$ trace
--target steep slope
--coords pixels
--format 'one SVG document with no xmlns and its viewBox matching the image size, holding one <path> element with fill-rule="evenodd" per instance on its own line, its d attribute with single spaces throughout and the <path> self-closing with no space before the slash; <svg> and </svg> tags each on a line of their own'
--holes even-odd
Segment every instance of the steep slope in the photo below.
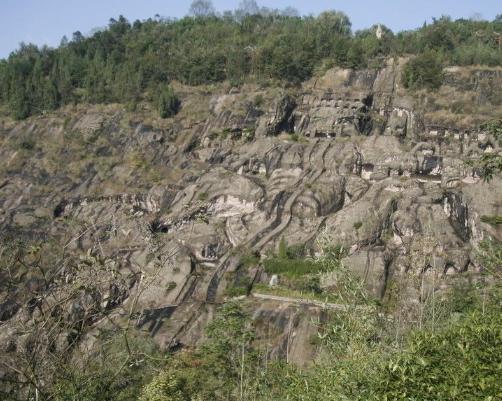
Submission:
<svg viewBox="0 0 502 401">
<path fill-rule="evenodd" d="M 405 303 L 418 302 L 422 294 L 409 277 L 420 277 L 440 289 L 448 286 L 451 275 L 482 269 L 474 255 L 480 241 L 489 237 L 502 241 L 502 230 L 483 221 L 480 217 L 502 215 L 502 178 L 485 183 L 467 161 L 501 149 L 495 138 L 478 128 L 480 123 L 502 114 L 502 69 L 447 69 L 444 86 L 436 93 L 408 93 L 399 85 L 403 60 L 390 60 L 382 70 L 332 70 L 287 93 L 275 88 L 175 87 L 182 100 L 182 111 L 172 119 L 158 120 L 146 109 L 131 114 L 118 105 L 68 107 L 53 114 L 31 118 L 23 122 L 0 121 L 0 221 L 2 245 L 0 316 L 1 353 L 13 363 L 35 343 L 38 357 L 46 350 L 63 353 L 76 348 L 91 348 L 104 329 L 118 327 L 145 330 L 164 348 L 196 346 L 215 307 L 229 296 L 229 290 L 244 276 L 252 284 L 270 280 L 259 263 L 247 268 L 241 261 L 246 254 L 264 255 L 276 250 L 282 237 L 290 244 L 305 244 L 310 254 L 319 253 L 318 239 L 321 235 L 348 250 L 343 265 L 362 277 L 376 298 L 384 299 L 391 283 L 405 283 Z M 309 318 L 324 319 L 321 306 L 255 297 L 250 301 L 256 322 L 276 329 L 271 354 L 303 364 L 315 359 L 315 350 L 308 338 L 316 329 Z M 39 362 L 36 369 L 50 371 L 50 358 Z M 327 274 L 322 285 L 329 289 L 335 285 Z M 449 106 L 454 98 L 458 105 L 454 113 Z M 463 115 L 461 105 L 470 107 Z M 4 369 L 2 376 L 14 374 Z"/>
</svg>

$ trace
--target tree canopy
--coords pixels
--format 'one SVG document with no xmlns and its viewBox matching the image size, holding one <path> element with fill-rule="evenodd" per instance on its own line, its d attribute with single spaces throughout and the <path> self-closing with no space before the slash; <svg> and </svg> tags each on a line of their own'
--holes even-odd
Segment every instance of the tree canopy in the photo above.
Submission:
<svg viewBox="0 0 502 401">
<path fill-rule="evenodd" d="M 40 47 L 24 43 L 5 60 L 0 60 L 0 109 L 7 110 L 14 118 L 21 118 L 51 110 L 70 103 L 134 102 L 142 98 L 154 102 L 158 99 L 159 85 L 168 85 L 173 79 L 192 86 L 228 80 L 237 85 L 246 80 L 277 80 L 295 84 L 311 77 L 317 67 L 331 65 L 349 68 L 377 67 L 387 57 L 403 55 L 418 55 L 417 60 L 404 80 L 410 88 L 422 86 L 437 86 L 437 77 L 432 76 L 445 65 L 502 65 L 502 59 L 498 32 L 502 32 L 502 21 L 498 18 L 491 22 L 460 19 L 455 21 L 444 16 L 419 29 L 395 34 L 384 26 L 376 25 L 369 29 L 352 32 L 350 19 L 340 11 L 326 11 L 315 17 L 311 16 L 299 17 L 295 9 L 275 10 L 259 7 L 254 0 L 243 0 L 236 11 L 217 16 L 210 0 L 195 0 L 190 7 L 190 16 L 178 20 L 159 18 L 130 22 L 121 16 L 117 19 L 111 19 L 107 28 L 85 37 L 80 31 L 74 33 L 71 40 L 64 38 L 58 48 Z M 429 61 L 434 68 L 428 68 Z"/>
</svg>

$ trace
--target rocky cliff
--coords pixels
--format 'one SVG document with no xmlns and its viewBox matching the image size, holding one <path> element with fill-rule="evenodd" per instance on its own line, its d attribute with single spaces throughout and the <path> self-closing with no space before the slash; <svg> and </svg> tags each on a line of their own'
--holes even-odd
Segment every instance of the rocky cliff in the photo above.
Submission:
<svg viewBox="0 0 502 401">
<path fill-rule="evenodd" d="M 376 299 L 385 299 L 392 284 L 403 283 L 405 303 L 419 302 L 422 294 L 413 280 L 418 277 L 441 290 L 457 275 L 482 269 L 475 256 L 479 242 L 488 237 L 502 240 L 501 226 L 487 224 L 482 216 L 502 215 L 502 179 L 497 177 L 487 184 L 467 162 L 490 152 L 501 152 L 496 139 L 478 128 L 481 122 L 502 115 L 502 69 L 448 68 L 440 91 L 407 93 L 399 84 L 403 60 L 394 60 L 380 70 L 330 70 L 299 88 L 286 90 L 248 85 L 238 89 L 223 85 L 210 87 L 175 87 L 182 101 L 182 109 L 173 119 L 159 120 L 146 108 L 131 112 L 119 105 L 67 107 L 55 113 L 17 122 L 0 120 L 0 221 L 2 256 L 0 307 L 0 345 L 5 358 L 13 358 L 34 344 L 64 352 L 76 347 L 91 348 L 105 328 L 124 327 L 148 332 L 164 349 L 196 346 L 215 307 L 229 297 L 230 289 L 244 280 L 251 295 L 255 284 L 270 281 L 260 263 L 242 264 L 243 254 L 261 257 L 276 250 L 283 237 L 289 245 L 302 244 L 311 256 L 320 252 L 318 241 L 320 234 L 347 250 L 342 265 L 361 276 Z M 249 303 L 256 326 L 269 333 L 270 353 L 302 364 L 314 360 L 316 351 L 309 339 L 326 312 L 319 305 L 250 296 Z M 327 274 L 320 283 L 328 290 L 337 286 Z M 51 319 L 58 322 L 48 334 L 41 325 Z"/>
</svg>

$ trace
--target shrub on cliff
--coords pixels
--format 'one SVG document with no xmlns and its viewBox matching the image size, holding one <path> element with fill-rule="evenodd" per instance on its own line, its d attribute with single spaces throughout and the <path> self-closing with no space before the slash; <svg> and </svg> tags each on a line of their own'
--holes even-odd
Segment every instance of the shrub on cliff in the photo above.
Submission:
<svg viewBox="0 0 502 401">
<path fill-rule="evenodd" d="M 430 89 L 436 89 L 440 87 L 442 83 L 442 64 L 437 53 L 433 51 L 427 51 L 422 54 L 409 61 L 406 65 L 403 72 L 403 83 L 406 88 L 413 89 L 419 89 L 423 88 Z"/>
<path fill-rule="evenodd" d="M 157 96 L 157 109 L 161 118 L 168 118 L 174 116 L 178 111 L 181 103 L 179 99 L 174 92 L 170 86 L 166 85 L 160 87 L 159 92 Z"/>
</svg>

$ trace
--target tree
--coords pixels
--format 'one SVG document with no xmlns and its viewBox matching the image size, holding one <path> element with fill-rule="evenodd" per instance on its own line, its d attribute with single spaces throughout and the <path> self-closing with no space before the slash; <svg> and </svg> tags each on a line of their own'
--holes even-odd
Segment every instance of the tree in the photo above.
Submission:
<svg viewBox="0 0 502 401">
<path fill-rule="evenodd" d="M 443 17 L 414 31 L 401 32 L 395 35 L 381 24 L 351 35 L 351 22 L 343 12 L 327 11 L 316 17 L 299 18 L 296 10 L 259 7 L 256 0 L 242 0 L 236 12 L 229 12 L 218 19 L 211 0 L 193 0 L 189 14 L 196 18 L 173 20 L 157 17 L 131 25 L 123 16 L 110 20 L 110 24 L 85 36 L 76 31 L 70 41 L 63 39 L 58 49 L 46 49 L 24 44 L 7 59 L 0 62 L 0 109 L 8 111 L 11 116 L 23 118 L 66 104 L 84 101 L 99 103 L 138 101 L 151 92 L 153 102 L 158 100 L 159 86 L 174 79 L 190 86 L 229 80 L 237 85 L 249 76 L 297 84 L 311 77 L 315 67 L 334 65 L 356 68 L 381 66 L 384 58 L 391 56 L 414 55 L 417 59 L 408 65 L 405 86 L 412 88 L 437 88 L 441 81 L 441 65 L 463 65 L 484 64 L 495 67 L 502 63 L 500 17 L 493 22 L 462 19 L 456 21 Z"/>
<path fill-rule="evenodd" d="M 499 311 L 495 308 L 487 313 L 475 311 L 459 322 L 450 324 L 439 332 L 420 331 L 411 336 L 408 347 L 395 355 L 380 368 L 377 381 L 373 383 L 376 390 L 375 399 L 440 401 L 445 400 L 496 400 L 500 395 L 500 367 L 502 363 L 500 348 L 502 339 L 500 329 L 501 320 Z"/>
<path fill-rule="evenodd" d="M 409 61 L 406 65 L 403 72 L 403 83 L 406 88 L 415 89 L 425 88 L 430 89 L 436 89 L 440 87 L 442 83 L 442 65 L 438 55 L 435 51 L 426 51 L 424 53 Z"/>
<path fill-rule="evenodd" d="M 323 32 L 333 35 L 339 34 L 340 35 L 349 35 L 351 31 L 351 23 L 349 17 L 344 13 L 340 11 L 336 11 L 327 11 L 320 14 L 318 18 L 318 23 L 322 28 Z"/>
<path fill-rule="evenodd" d="M 295 8 L 290 6 L 288 6 L 281 11 L 281 15 L 285 16 L 286 17 L 299 17 L 300 15 L 299 11 Z"/>
<path fill-rule="evenodd" d="M 250 324 L 250 318 L 241 305 L 235 302 L 229 302 L 220 307 L 206 329 L 206 340 L 197 351 L 180 353 L 174 356 L 167 368 L 152 380 L 143 390 L 140 401 L 178 401 L 201 400 L 244 400 L 245 393 L 251 389 L 252 380 L 256 376 L 259 366 L 256 352 L 252 346 L 255 334 Z"/>
<path fill-rule="evenodd" d="M 238 9 L 237 10 L 237 14 L 240 16 L 252 15 L 256 15 L 260 13 L 260 9 L 256 1 L 254 0 L 242 0 L 239 5 Z"/>
<path fill-rule="evenodd" d="M 171 117 L 177 113 L 180 105 L 180 101 L 173 91 L 170 86 L 166 85 L 160 87 L 157 102 L 157 107 L 159 114 L 161 118 L 166 118 Z"/>
<path fill-rule="evenodd" d="M 62 48 L 67 46 L 69 42 L 69 41 L 66 35 L 64 35 L 61 40 L 60 43 L 60 47 Z"/>
<path fill-rule="evenodd" d="M 180 377 L 179 372 L 174 372 L 171 370 L 167 370 L 162 372 L 152 380 L 152 382 L 145 387 L 141 396 L 140 401 L 189 401 L 192 399 L 187 385 L 187 381 L 184 377 Z"/>
<path fill-rule="evenodd" d="M 193 0 L 190 7 L 189 11 L 189 15 L 194 17 L 199 18 L 207 17 L 215 15 L 215 10 L 213 5 L 210 0 Z"/>
<path fill-rule="evenodd" d="M 342 12 L 336 11 L 327 11 L 320 14 L 316 20 L 314 25 L 316 33 L 314 37 L 315 39 L 318 57 L 322 58 L 329 57 L 335 57 L 337 64 L 343 64 L 346 59 L 346 54 L 348 51 L 346 40 L 351 31 L 351 23 L 347 15 Z"/>
<path fill-rule="evenodd" d="M 84 36 L 83 35 L 80 31 L 77 31 L 73 33 L 72 37 L 72 41 L 76 43 L 79 43 L 83 41 L 84 40 Z"/>
</svg>

